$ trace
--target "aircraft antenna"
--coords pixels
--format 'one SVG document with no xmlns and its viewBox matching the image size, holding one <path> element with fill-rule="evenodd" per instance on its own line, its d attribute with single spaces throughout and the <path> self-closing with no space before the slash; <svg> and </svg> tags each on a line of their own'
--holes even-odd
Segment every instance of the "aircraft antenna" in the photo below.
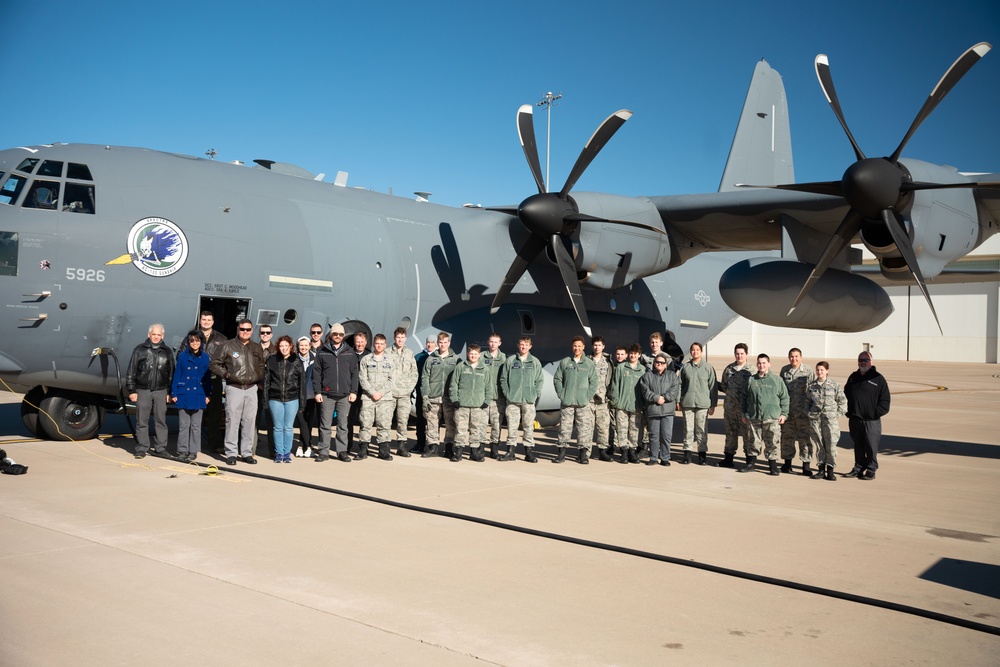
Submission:
<svg viewBox="0 0 1000 667">
<path fill-rule="evenodd" d="M 211 148 L 204 152 L 206 156 L 213 160 L 218 153 L 215 148 Z"/>
<path fill-rule="evenodd" d="M 546 153 L 546 168 L 545 181 L 546 187 L 545 191 L 549 192 L 550 174 L 549 176 L 550 158 L 551 115 L 552 107 L 556 101 L 562 98 L 562 93 L 554 94 L 548 91 L 543 99 L 536 103 L 536 106 L 542 107 L 546 107 L 547 111 L 547 130 Z"/>
</svg>

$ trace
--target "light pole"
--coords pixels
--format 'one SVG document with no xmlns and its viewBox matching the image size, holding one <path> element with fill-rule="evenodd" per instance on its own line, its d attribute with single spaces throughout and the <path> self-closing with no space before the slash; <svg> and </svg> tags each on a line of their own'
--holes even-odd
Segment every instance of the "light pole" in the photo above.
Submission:
<svg viewBox="0 0 1000 667">
<path fill-rule="evenodd" d="M 551 110 L 554 102 L 562 98 L 562 93 L 554 94 L 548 91 L 543 99 L 536 103 L 536 106 L 542 107 L 543 106 L 547 108 L 547 130 L 546 153 L 546 168 L 545 181 L 546 193 L 550 188 L 549 184 L 550 182 L 549 170 L 550 164 L 550 147 L 551 125 Z"/>
</svg>

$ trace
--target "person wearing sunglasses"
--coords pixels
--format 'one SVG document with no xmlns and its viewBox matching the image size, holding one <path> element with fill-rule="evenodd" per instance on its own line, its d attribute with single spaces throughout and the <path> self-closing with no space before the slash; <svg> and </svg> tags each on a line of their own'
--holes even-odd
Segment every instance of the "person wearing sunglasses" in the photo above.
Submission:
<svg viewBox="0 0 1000 667">
<path fill-rule="evenodd" d="M 890 408 L 890 393 L 886 380 L 876 369 L 872 362 L 873 358 L 870 352 L 864 351 L 858 355 L 858 370 L 851 374 L 844 387 L 844 393 L 847 399 L 847 414 L 849 421 L 849 431 L 854 444 L 854 467 L 845 477 L 866 480 L 874 480 L 878 467 L 877 456 L 882 430 L 881 417 L 888 413 Z"/>
<path fill-rule="evenodd" d="M 227 466 L 235 465 L 238 458 L 249 464 L 257 464 L 254 454 L 254 433 L 258 404 L 258 386 L 263 380 L 266 355 L 260 344 L 252 340 L 253 326 L 248 319 L 240 319 L 237 324 L 237 337 L 222 345 L 212 359 L 210 370 L 226 382 L 225 396 L 226 428 L 224 443 Z"/>
</svg>

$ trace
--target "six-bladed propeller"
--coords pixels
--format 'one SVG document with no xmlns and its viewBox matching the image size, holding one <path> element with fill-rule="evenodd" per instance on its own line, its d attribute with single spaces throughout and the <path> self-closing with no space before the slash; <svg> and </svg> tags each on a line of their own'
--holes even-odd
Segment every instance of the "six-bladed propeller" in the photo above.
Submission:
<svg viewBox="0 0 1000 667">
<path fill-rule="evenodd" d="M 908 204 L 907 198 L 912 191 L 930 189 L 988 187 L 995 184 L 977 183 L 942 184 L 912 181 L 910 174 L 898 162 L 901 153 L 916 130 L 947 94 L 979 59 L 991 49 L 991 45 L 984 42 L 972 46 L 956 60 L 934 88 L 892 156 L 881 158 L 867 158 L 855 140 L 844 118 L 834 86 L 827 55 L 818 55 L 815 60 L 815 68 L 822 90 L 854 149 L 857 161 L 848 168 L 840 181 L 770 186 L 781 189 L 840 196 L 851 206 L 789 310 L 790 315 L 837 257 L 859 232 L 866 220 L 875 225 L 882 226 L 887 231 L 925 298 L 940 329 L 940 323 L 930 297 L 910 238 L 897 213 Z"/>
<path fill-rule="evenodd" d="M 491 207 L 518 217 L 531 235 L 518 251 L 492 303 L 491 314 L 496 313 L 529 266 L 547 246 L 551 248 L 563 282 L 578 318 L 588 336 L 592 335 L 577 274 L 577 267 L 566 245 L 582 221 L 607 222 L 638 227 L 660 233 L 665 231 L 642 223 L 623 220 L 610 220 L 581 213 L 569 193 L 592 161 L 618 130 L 633 114 L 627 110 L 621 110 L 611 115 L 599 126 L 585 146 L 573 167 L 562 189 L 557 193 L 548 192 L 542 175 L 534 133 L 532 105 L 522 105 L 517 112 L 517 127 L 521 145 L 539 192 L 527 198 L 515 209 Z"/>
</svg>

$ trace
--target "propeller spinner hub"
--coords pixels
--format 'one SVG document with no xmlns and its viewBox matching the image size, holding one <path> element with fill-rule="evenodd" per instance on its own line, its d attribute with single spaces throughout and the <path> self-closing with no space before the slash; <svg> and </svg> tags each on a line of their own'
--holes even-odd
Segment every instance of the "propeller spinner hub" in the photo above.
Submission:
<svg viewBox="0 0 1000 667">
<path fill-rule="evenodd" d="M 545 238 L 549 237 L 555 234 L 562 234 L 570 230 L 573 226 L 566 222 L 566 217 L 576 212 L 571 203 L 560 198 L 556 193 L 542 193 L 528 197 L 518 206 L 518 216 L 527 229 L 536 235 Z"/>
<path fill-rule="evenodd" d="M 867 219 L 879 219 L 883 210 L 895 208 L 901 196 L 900 186 L 906 175 L 899 167 L 885 158 L 868 158 L 857 161 L 848 168 L 842 179 L 842 187 L 845 199 L 855 210 Z"/>
</svg>

